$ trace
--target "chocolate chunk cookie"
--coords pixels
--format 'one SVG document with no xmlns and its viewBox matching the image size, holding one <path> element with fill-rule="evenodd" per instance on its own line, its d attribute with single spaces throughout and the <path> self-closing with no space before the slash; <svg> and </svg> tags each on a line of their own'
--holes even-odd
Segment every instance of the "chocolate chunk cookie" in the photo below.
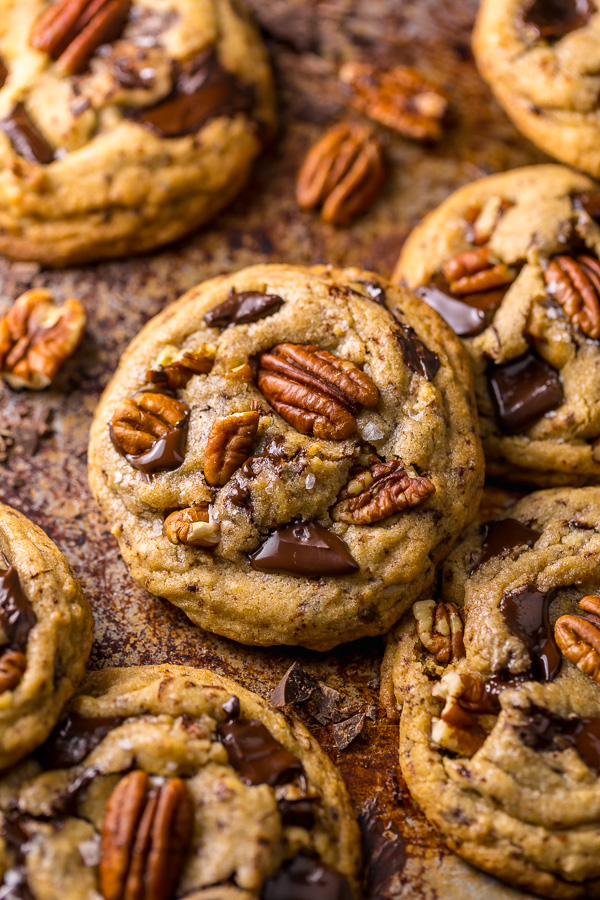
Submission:
<svg viewBox="0 0 600 900">
<path fill-rule="evenodd" d="M 48 741 L 0 782 L 0 869 L 5 886 L 12 886 L 17 896 L 33 900 L 140 897 L 162 900 L 183 896 L 199 900 L 285 900 L 293 888 L 318 900 L 351 900 L 358 897 L 359 832 L 342 778 L 308 731 L 232 681 L 201 669 L 166 666 L 111 669 L 89 675 Z"/>
<path fill-rule="evenodd" d="M 66 703 L 74 693 L 83 676 L 92 643 L 93 619 L 76 577 L 58 549 L 42 530 L 14 509 L 0 503 L 0 770 L 10 766 L 39 746 L 48 736 Z"/>
<path fill-rule="evenodd" d="M 90 484 L 134 578 L 152 592 L 178 605 L 200 626 L 250 644 L 294 643 L 323 650 L 359 636 L 384 633 L 432 580 L 435 567 L 473 516 L 481 486 L 482 464 L 468 361 L 460 343 L 440 318 L 411 294 L 358 270 L 308 269 L 286 266 L 258 266 L 199 285 L 148 324 L 127 350 L 96 411 L 89 447 Z M 394 318 L 378 301 L 385 292 L 396 310 Z"/>
<path fill-rule="evenodd" d="M 593 181 L 564 167 L 550 165 L 518 169 L 479 180 L 457 191 L 419 225 L 406 242 L 393 277 L 417 291 L 460 334 L 473 362 L 483 444 L 489 473 L 509 480 L 544 485 L 600 483 L 600 204 Z"/>
<path fill-rule="evenodd" d="M 147 0 L 35 0 L 25 3 L 0 0 L 0 251 L 12 257 L 59 265 L 144 251 L 175 239 L 212 218 L 242 187 L 266 137 L 274 127 L 272 77 L 262 42 L 242 9 L 232 0 L 159 4 Z"/>
<path fill-rule="evenodd" d="M 533 493 L 486 526 L 473 526 L 445 563 L 438 593 L 424 595 L 399 627 L 384 660 L 384 698 L 401 707 L 400 762 L 408 787 L 428 818 L 452 849 L 486 871 L 546 898 L 600 898 L 600 532 L 600 487 L 554 489 Z"/>
<path fill-rule="evenodd" d="M 497 99 L 518 128 L 539 147 L 562 162 L 574 165 L 596 176 L 600 175 L 600 19 L 598 3 L 593 0 L 482 0 L 473 36 L 473 49 L 479 70 L 491 87 Z"/>
</svg>

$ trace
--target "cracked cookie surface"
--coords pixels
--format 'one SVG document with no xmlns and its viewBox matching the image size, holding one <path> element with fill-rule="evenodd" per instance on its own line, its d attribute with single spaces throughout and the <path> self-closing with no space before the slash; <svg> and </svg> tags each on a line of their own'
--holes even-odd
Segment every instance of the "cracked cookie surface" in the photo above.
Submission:
<svg viewBox="0 0 600 900">
<path fill-rule="evenodd" d="M 152 592 L 178 605 L 200 626 L 250 644 L 288 643 L 323 649 L 364 635 L 384 633 L 432 579 L 436 563 L 445 556 L 464 525 L 472 520 L 481 488 L 482 462 L 467 359 L 458 341 L 437 315 L 411 294 L 358 270 L 308 269 L 286 266 L 258 266 L 199 285 L 148 324 L 127 350 L 96 411 L 89 447 L 89 480 L 133 577 Z M 403 310 L 396 319 L 370 295 L 387 295 Z"/>
<path fill-rule="evenodd" d="M 46 745 L 0 780 L 0 868 L 3 882 L 35 900 L 116 898 L 142 878 L 144 894 L 162 900 L 182 896 L 203 900 L 249 900 L 260 897 L 288 897 L 292 884 L 321 900 L 350 900 L 357 897 L 361 839 L 342 777 L 308 731 L 229 679 L 193 667 L 163 666 L 115 669 L 89 674 Z M 166 868 L 160 854 L 168 852 Z"/>
<path fill-rule="evenodd" d="M 383 694 L 389 708 L 400 708 L 400 767 L 412 795 L 452 849 L 474 864 L 515 885 L 551 898 L 600 898 L 600 685 L 600 655 L 591 669 L 582 663 L 583 651 L 590 655 L 591 644 L 580 647 L 579 662 L 571 661 L 560 636 L 560 621 L 583 622 L 600 647 L 600 618 L 587 610 L 600 610 L 600 598 L 589 598 L 598 588 L 600 576 L 600 488 L 542 490 L 523 499 L 490 524 L 472 527 L 444 564 L 438 592 L 423 597 L 397 629 L 387 650 L 383 670 Z"/>
<path fill-rule="evenodd" d="M 83 0 L 0 1 L 0 251 L 10 256 L 59 265 L 139 252 L 170 242 L 210 219 L 239 192 L 274 123 L 273 92 L 266 52 L 246 14 L 233 0 L 211 0 L 205 3 L 112 0 L 105 4 Z"/>
<path fill-rule="evenodd" d="M 565 0 L 559 3 L 549 3 L 542 0 L 484 0 L 480 6 L 473 37 L 473 49 L 479 70 L 492 89 L 498 101 L 520 130 L 541 149 L 562 162 L 576 166 L 596 176 L 600 175 L 600 110 L 598 97 L 600 93 L 600 14 L 595 0 Z"/>
<path fill-rule="evenodd" d="M 407 285 L 440 311 L 461 336 L 474 364 L 478 409 L 488 474 L 540 486 L 600 482 L 600 262 L 600 233 L 594 183 L 587 177 L 560 166 L 548 165 L 523 168 L 481 179 L 458 190 L 416 228 L 403 248 L 393 278 Z"/>
<path fill-rule="evenodd" d="M 64 557 L 44 532 L 16 510 L 0 503 L 0 768 L 4 769 L 28 754 L 45 740 L 83 677 L 92 642 L 93 622 L 91 612 L 77 579 Z"/>
</svg>

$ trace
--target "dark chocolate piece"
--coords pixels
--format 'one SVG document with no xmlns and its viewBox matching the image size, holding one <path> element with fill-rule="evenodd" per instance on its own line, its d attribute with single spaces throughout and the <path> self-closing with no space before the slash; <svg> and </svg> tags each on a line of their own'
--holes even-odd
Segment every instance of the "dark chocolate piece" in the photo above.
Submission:
<svg viewBox="0 0 600 900">
<path fill-rule="evenodd" d="M 319 690 L 318 694 L 314 695 L 309 706 L 311 714 L 320 724 L 327 725 L 334 721 L 338 712 L 337 704 L 341 698 L 341 693 L 322 682 L 318 682 L 318 686 Z M 316 697 L 316 703 L 314 702 Z"/>
<path fill-rule="evenodd" d="M 0 128 L 8 137 L 15 151 L 31 163 L 50 164 L 54 158 L 54 151 L 31 121 L 23 103 L 19 102 L 14 107 L 12 111 L 5 119 L 0 121 Z"/>
<path fill-rule="evenodd" d="M 170 431 L 163 437 L 156 440 L 150 449 L 139 455 L 126 454 L 125 458 L 131 466 L 142 472 L 147 481 L 151 481 L 153 475 L 158 472 L 165 471 L 172 471 L 180 467 L 185 458 L 185 447 L 187 436 L 188 419 L 186 418 L 184 424 Z"/>
<path fill-rule="evenodd" d="M 250 291 L 237 293 L 231 291 L 226 300 L 205 314 L 204 319 L 205 324 L 210 327 L 218 327 L 223 329 L 229 326 L 254 322 L 273 314 L 279 310 L 285 301 L 280 297 L 276 295 Z"/>
<path fill-rule="evenodd" d="M 471 337 L 480 333 L 486 328 L 487 322 L 484 312 L 465 303 L 445 293 L 434 285 L 426 285 L 416 289 L 415 293 L 437 312 L 455 332 L 460 337 Z"/>
<path fill-rule="evenodd" d="M 239 698 L 235 696 L 233 696 L 221 706 L 226 715 L 226 722 L 234 721 L 239 718 L 241 708 Z"/>
<path fill-rule="evenodd" d="M 524 17 L 525 23 L 534 27 L 540 37 L 549 42 L 556 42 L 569 33 L 585 26 L 596 11 L 595 5 L 589 0 L 533 0 Z"/>
<path fill-rule="evenodd" d="M 398 324 L 401 331 L 395 330 L 395 335 L 401 347 L 405 363 L 414 373 L 421 375 L 429 381 L 433 380 L 441 365 L 440 360 L 436 353 L 430 350 L 418 337 L 413 328 L 403 323 L 399 309 L 393 309 L 392 313 Z"/>
<path fill-rule="evenodd" d="M 485 535 L 482 547 L 482 554 L 479 560 L 472 570 L 471 574 L 476 571 L 490 559 L 504 555 L 509 551 L 519 546 L 525 545 L 532 548 L 542 533 L 532 529 L 512 518 L 507 518 L 502 520 L 488 523 L 485 527 Z"/>
<path fill-rule="evenodd" d="M 273 691 L 270 700 L 271 705 L 276 708 L 280 708 L 307 700 L 319 687 L 317 680 L 303 669 L 298 663 L 293 663 Z"/>
<path fill-rule="evenodd" d="M 119 716 L 91 718 L 72 713 L 57 725 L 46 742 L 35 752 L 35 756 L 46 769 L 56 769 L 69 768 L 76 765 L 85 759 L 101 742 L 108 733 L 123 723 L 125 719 Z"/>
<path fill-rule="evenodd" d="M 0 623 L 7 637 L 11 649 L 24 653 L 26 648 L 28 637 L 31 630 L 37 622 L 37 618 L 32 606 L 22 590 L 17 571 L 10 565 L 7 570 L 0 571 Z"/>
<path fill-rule="evenodd" d="M 573 196 L 573 206 L 577 209 L 583 209 L 592 219 L 597 221 L 600 220 L 600 190 L 593 190 L 593 191 Z"/>
<path fill-rule="evenodd" d="M 263 724 L 256 720 L 238 720 L 225 722 L 219 726 L 219 736 L 227 751 L 230 763 L 246 783 L 253 785 L 267 784 L 273 787 L 291 782 L 295 777 L 303 774 L 303 767 L 299 759 L 289 752 L 274 738 Z"/>
<path fill-rule="evenodd" d="M 52 808 L 52 812 L 54 816 L 76 816 L 81 795 L 95 778 L 101 774 L 101 770 L 94 767 L 89 767 L 73 779 L 53 803 Z"/>
<path fill-rule="evenodd" d="M 401 833 L 395 822 L 383 816 L 378 809 L 377 800 L 372 797 L 365 805 L 359 817 L 362 839 L 363 856 L 365 872 L 364 881 L 364 897 L 368 900 L 391 900 L 400 894 L 399 878 L 406 861 L 406 849 Z"/>
<path fill-rule="evenodd" d="M 537 750 L 562 750 L 568 747 L 574 747 L 585 763 L 598 774 L 600 774 L 600 717 L 562 717 L 544 708 L 531 704 L 526 725 L 519 728 L 522 739 L 530 747 Z"/>
<path fill-rule="evenodd" d="M 510 631 L 524 642 L 531 657 L 530 675 L 536 681 L 552 681 L 560 670 L 562 658 L 554 637 L 554 633 L 549 618 L 549 608 L 556 595 L 556 589 L 544 594 L 536 591 L 530 586 L 521 591 L 506 595 L 501 599 L 500 608 Z"/>
<path fill-rule="evenodd" d="M 363 730 L 366 718 L 375 719 L 375 707 L 371 706 L 367 706 L 361 711 L 344 721 L 335 723 L 332 728 L 332 733 L 338 749 L 343 750 L 347 748 L 354 740 L 360 736 Z"/>
<path fill-rule="evenodd" d="M 290 799 L 283 798 L 278 801 L 278 807 L 282 823 L 284 827 L 298 827 L 309 829 L 313 827 L 315 822 L 314 805 L 316 798 L 310 797 L 304 798 Z"/>
<path fill-rule="evenodd" d="M 559 374 L 547 363 L 529 351 L 510 362 L 492 367 L 488 372 L 488 380 L 491 396 L 501 427 L 509 434 L 523 433 L 541 417 L 563 403 L 564 396 Z"/>
<path fill-rule="evenodd" d="M 25 819 L 16 812 L 2 811 L 2 821 L 0 825 L 0 834 L 4 840 L 7 847 L 15 857 L 13 864 L 10 868 L 12 877 L 11 883 L 7 894 L 4 890 L 0 891 L 0 896 L 9 900 L 36 900 L 29 885 L 27 871 L 25 855 L 23 848 L 29 840 L 29 836 L 20 823 Z M 4 888 L 8 887 L 3 883 Z"/>
<path fill-rule="evenodd" d="M 8 75 L 8 71 L 1 57 L 0 60 L 0 89 L 4 84 Z"/>
<path fill-rule="evenodd" d="M 301 522 L 287 526 L 280 526 L 250 557 L 252 565 L 256 570 L 278 572 L 307 577 L 334 577 L 352 574 L 360 568 L 352 557 L 345 543 L 336 535 L 314 522 Z"/>
<path fill-rule="evenodd" d="M 263 884 L 262 900 L 352 900 L 352 894 L 349 883 L 345 877 L 318 860 L 300 853 L 290 860 L 286 861 L 280 869 Z"/>
</svg>

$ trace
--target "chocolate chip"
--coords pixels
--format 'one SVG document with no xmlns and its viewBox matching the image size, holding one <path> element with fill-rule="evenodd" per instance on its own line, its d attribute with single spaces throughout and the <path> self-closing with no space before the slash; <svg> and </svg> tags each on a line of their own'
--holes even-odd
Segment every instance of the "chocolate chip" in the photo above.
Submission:
<svg viewBox="0 0 600 900">
<path fill-rule="evenodd" d="M 596 11 L 595 4 L 588 0 L 533 0 L 524 16 L 525 23 L 534 27 L 540 37 L 549 42 L 554 42 L 559 40 L 569 33 L 585 26 Z"/>
<path fill-rule="evenodd" d="M 204 321 L 207 326 L 223 328 L 233 325 L 251 323 L 271 315 L 278 311 L 284 303 L 283 299 L 276 295 L 257 292 L 243 292 L 237 293 L 232 290 L 226 300 L 204 315 Z"/>
<path fill-rule="evenodd" d="M 4 119 L 0 121 L 0 128 L 8 137 L 15 151 L 31 163 L 50 164 L 54 158 L 54 151 L 31 121 L 23 103 L 19 102 L 14 107 L 11 113 Z"/>
<path fill-rule="evenodd" d="M 272 706 L 276 708 L 280 708 L 307 700 L 318 688 L 318 682 L 314 677 L 305 671 L 295 662 L 286 672 L 283 677 L 273 691 L 270 700 Z"/>
<path fill-rule="evenodd" d="M 366 717 L 371 719 L 375 719 L 375 707 L 371 706 L 367 706 L 360 712 L 342 722 L 334 724 L 332 730 L 334 739 L 339 750 L 344 750 L 362 733 Z"/>
<path fill-rule="evenodd" d="M 514 548 L 523 544 L 532 548 L 542 533 L 530 528 L 517 520 L 510 517 L 502 520 L 488 523 L 485 527 L 485 534 L 482 549 L 482 555 L 471 571 L 471 575 L 491 558 L 502 556 Z"/>
<path fill-rule="evenodd" d="M 491 397 L 501 426 L 506 433 L 515 434 L 524 432 L 541 417 L 563 403 L 564 396 L 559 374 L 547 363 L 529 351 L 521 356 L 507 363 L 495 366 L 488 371 L 488 381 Z"/>
<path fill-rule="evenodd" d="M 531 704 L 525 726 L 519 726 L 518 730 L 524 743 L 535 750 L 563 750 L 569 747 L 575 748 L 585 763 L 598 774 L 600 774 L 600 717 L 562 717 L 544 708 Z"/>
<path fill-rule="evenodd" d="M 239 698 L 233 695 L 229 700 L 222 704 L 222 708 L 226 716 L 226 721 L 234 721 L 239 718 L 241 708 Z"/>
<path fill-rule="evenodd" d="M 219 725 L 219 736 L 227 751 L 229 761 L 245 782 L 252 785 L 267 784 L 272 787 L 291 782 L 295 777 L 303 774 L 303 768 L 300 760 L 284 748 L 270 733 L 262 723 L 256 720 L 235 720 Z"/>
<path fill-rule="evenodd" d="M 472 337 L 484 330 L 487 324 L 484 312 L 448 295 L 434 285 L 428 285 L 417 288 L 415 293 L 437 312 L 455 332 L 460 337 Z"/>
<path fill-rule="evenodd" d="M 10 565 L 7 570 L 0 570 L 0 622 L 8 640 L 11 649 L 24 653 L 25 651 L 29 634 L 37 621 L 37 617 L 29 600 L 22 589 L 17 571 Z"/>
<path fill-rule="evenodd" d="M 46 742 L 35 752 L 35 756 L 46 769 L 56 769 L 69 768 L 81 762 L 97 747 L 109 732 L 124 723 L 123 717 L 87 717 L 72 713 L 57 725 Z"/>
<path fill-rule="evenodd" d="M 530 674 L 533 679 L 546 682 L 554 679 L 560 670 L 562 658 L 556 643 L 549 617 L 549 608 L 556 596 L 556 589 L 546 593 L 537 592 L 530 587 L 505 595 L 500 602 L 500 608 L 510 632 L 521 639 L 529 652 L 531 660 Z"/>
<path fill-rule="evenodd" d="M 359 819 L 362 837 L 363 856 L 365 869 L 364 884 L 364 897 L 370 900 L 391 900 L 399 895 L 399 878 L 406 861 L 405 845 L 397 824 L 386 817 L 379 811 L 376 798 L 371 798 L 365 805 Z"/>
<path fill-rule="evenodd" d="M 315 824 L 314 805 L 316 798 L 308 797 L 306 798 L 293 799 L 281 798 L 278 802 L 278 807 L 283 827 L 299 827 L 307 829 L 311 829 Z"/>
<path fill-rule="evenodd" d="M 428 381 L 432 381 L 441 366 L 440 360 L 436 353 L 430 350 L 418 337 L 413 328 L 403 323 L 401 313 L 398 309 L 393 309 L 392 314 L 398 323 L 401 330 L 396 330 L 395 335 L 401 347 L 405 363 L 412 371 L 425 377 Z"/>
<path fill-rule="evenodd" d="M 307 577 L 335 577 L 352 574 L 360 568 L 351 555 L 345 543 L 336 535 L 314 522 L 301 522 L 288 526 L 280 526 L 250 558 L 252 566 L 259 571 L 272 571 Z"/>
<path fill-rule="evenodd" d="M 262 900 L 352 900 L 352 891 L 346 878 L 317 859 L 301 854 L 285 862 L 278 872 L 265 882 L 262 894 Z"/>
</svg>

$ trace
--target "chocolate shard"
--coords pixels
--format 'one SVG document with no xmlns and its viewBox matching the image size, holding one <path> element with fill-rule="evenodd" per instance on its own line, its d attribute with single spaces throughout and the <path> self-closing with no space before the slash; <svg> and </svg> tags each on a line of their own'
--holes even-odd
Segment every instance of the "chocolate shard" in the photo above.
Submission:
<svg viewBox="0 0 600 900">
<path fill-rule="evenodd" d="M 338 703 L 341 698 L 341 694 L 333 688 L 322 682 L 318 682 L 318 692 L 313 697 L 309 706 L 310 714 L 322 725 L 326 725 L 331 724 L 334 720 L 338 711 Z"/>
<path fill-rule="evenodd" d="M 219 736 L 227 751 L 230 763 L 236 770 L 244 781 L 250 785 L 267 784 L 273 787 L 291 782 L 295 777 L 303 774 L 303 767 L 299 759 L 288 751 L 276 740 L 262 723 L 256 720 L 238 720 L 225 722 L 219 726 Z"/>
<path fill-rule="evenodd" d="M 16 152 L 31 163 L 50 164 L 54 158 L 54 151 L 31 121 L 23 103 L 19 102 L 14 107 L 11 113 L 4 119 L 0 121 L 0 128 L 7 136 Z"/>
<path fill-rule="evenodd" d="M 352 557 L 345 543 L 336 535 L 314 522 L 302 522 L 287 526 L 279 526 L 254 554 L 250 556 L 252 566 L 259 571 L 276 572 L 306 577 L 335 577 L 352 574 L 358 570 L 359 566 Z"/>
<path fill-rule="evenodd" d="M 263 900 L 352 900 L 352 891 L 346 878 L 317 859 L 304 854 L 300 854 L 285 862 L 274 875 L 265 882 L 261 896 Z"/>
<path fill-rule="evenodd" d="M 570 747 L 575 749 L 591 770 L 600 775 L 600 717 L 564 717 L 531 703 L 525 726 L 517 726 L 521 738 L 526 745 L 536 750 L 563 750 Z"/>
<path fill-rule="evenodd" d="M 398 324 L 400 330 L 396 330 L 395 335 L 401 347 L 405 363 L 414 373 L 421 375 L 432 382 L 441 365 L 440 360 L 436 353 L 430 350 L 418 337 L 414 329 L 403 322 L 401 311 L 396 308 L 391 312 Z"/>
<path fill-rule="evenodd" d="M 293 799 L 282 798 L 278 800 L 278 807 L 283 827 L 298 827 L 308 829 L 313 827 L 315 822 L 314 805 L 317 799 L 313 797 L 307 797 L 303 798 Z"/>
<path fill-rule="evenodd" d="M 226 300 L 204 315 L 204 321 L 207 326 L 223 328 L 230 326 L 254 322 L 277 312 L 285 302 L 282 298 L 276 295 L 250 291 L 237 293 L 232 290 Z"/>
<path fill-rule="evenodd" d="M 241 709 L 239 698 L 236 696 L 232 696 L 229 700 L 222 704 L 222 708 L 226 716 L 226 721 L 234 721 L 239 718 Z"/>
<path fill-rule="evenodd" d="M 375 707 L 371 706 L 367 706 L 363 710 L 342 722 L 334 723 L 332 730 L 334 739 L 339 750 L 345 750 L 355 739 L 359 737 L 363 730 L 366 718 L 375 719 Z"/>
<path fill-rule="evenodd" d="M 271 694 L 270 703 L 274 708 L 281 708 L 305 701 L 318 689 L 318 683 L 315 678 L 304 670 L 298 663 L 294 663 L 286 672 Z"/>
<path fill-rule="evenodd" d="M 124 718 L 118 716 L 91 718 L 72 713 L 57 725 L 46 742 L 35 752 L 35 756 L 46 769 L 58 769 L 69 768 L 81 762 L 97 747 L 110 731 L 124 723 Z"/>
<path fill-rule="evenodd" d="M 437 312 L 454 331 L 459 337 L 472 337 L 482 332 L 486 327 L 487 323 L 485 313 L 481 310 L 452 297 L 433 285 L 425 285 L 416 289 L 415 293 Z"/>
<path fill-rule="evenodd" d="M 404 841 L 397 824 L 382 814 L 375 798 L 371 798 L 365 805 L 359 817 L 359 823 L 361 831 L 365 873 L 364 878 L 364 900 L 392 900 L 400 895 L 401 888 L 399 879 L 406 862 L 406 850 Z"/>
<path fill-rule="evenodd" d="M 37 617 L 29 600 L 22 590 L 17 571 L 10 565 L 6 571 L 0 571 L 0 622 L 7 637 L 11 649 L 24 653 L 25 651 L 29 634 L 37 621 Z"/>
<path fill-rule="evenodd" d="M 585 26 L 596 11 L 595 4 L 589 0 L 533 0 L 526 11 L 524 17 L 525 23 L 533 27 L 541 38 L 549 42 L 557 42 L 569 33 Z"/>
<path fill-rule="evenodd" d="M 524 432 L 542 416 L 561 405 L 564 399 L 563 389 L 558 373 L 550 365 L 530 351 L 507 363 L 495 366 L 488 370 L 488 382 L 491 396 L 501 428 L 508 434 L 516 434 Z"/>
<path fill-rule="evenodd" d="M 505 555 L 514 548 L 524 545 L 532 548 L 542 533 L 535 530 L 510 517 L 501 520 L 488 523 L 485 527 L 485 534 L 482 547 L 482 555 L 471 571 L 471 575 L 488 561 L 493 558 Z"/>
<path fill-rule="evenodd" d="M 522 640 L 530 654 L 531 662 L 529 674 L 533 680 L 544 681 L 552 681 L 560 670 L 562 658 L 554 637 L 554 632 L 549 620 L 549 608 L 556 595 L 556 589 L 546 593 L 541 593 L 530 587 L 505 595 L 500 602 L 500 608 L 510 632 Z"/>
</svg>

